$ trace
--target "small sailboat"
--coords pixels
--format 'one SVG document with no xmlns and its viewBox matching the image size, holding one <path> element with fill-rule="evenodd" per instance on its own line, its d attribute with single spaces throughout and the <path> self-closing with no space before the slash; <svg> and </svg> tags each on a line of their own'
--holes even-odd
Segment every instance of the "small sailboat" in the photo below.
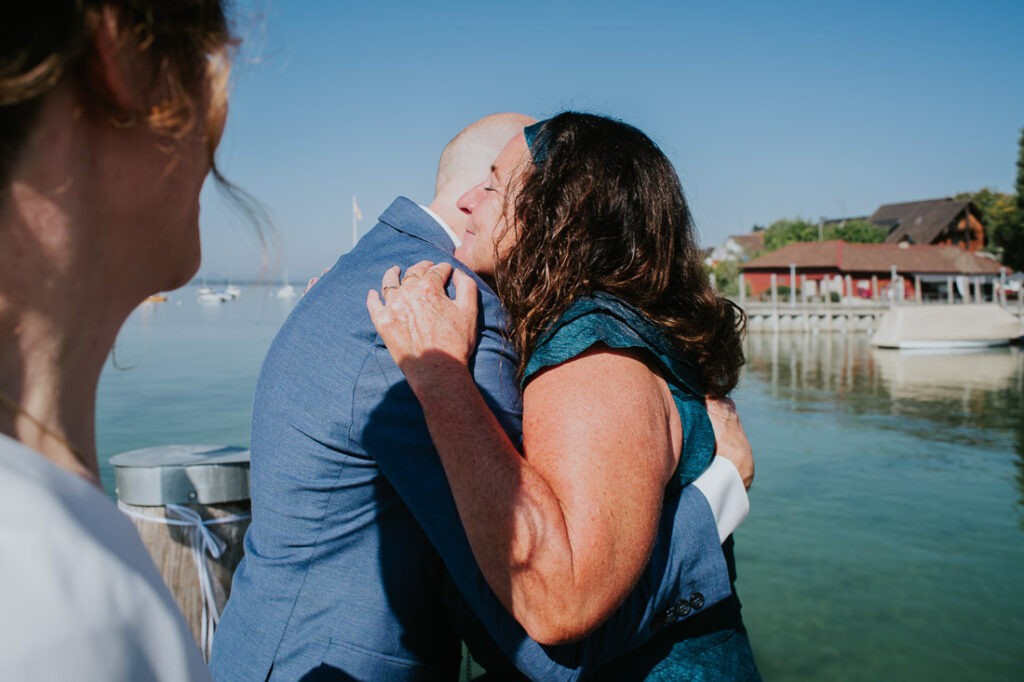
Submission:
<svg viewBox="0 0 1024 682">
<path fill-rule="evenodd" d="M 196 295 L 200 303 L 222 303 L 231 300 L 231 296 L 223 292 L 216 292 L 207 288 L 206 292 L 202 290 Z"/>
<path fill-rule="evenodd" d="M 207 285 L 204 278 L 202 286 L 197 290 L 197 298 L 200 303 L 208 304 L 215 303 L 222 303 L 230 299 L 228 295 L 222 292 L 217 292 L 208 286 Z"/>
<path fill-rule="evenodd" d="M 276 291 L 276 297 L 282 299 L 290 299 L 295 298 L 298 292 L 295 287 L 288 282 L 288 275 L 286 271 L 282 280 L 282 286 Z"/>
</svg>

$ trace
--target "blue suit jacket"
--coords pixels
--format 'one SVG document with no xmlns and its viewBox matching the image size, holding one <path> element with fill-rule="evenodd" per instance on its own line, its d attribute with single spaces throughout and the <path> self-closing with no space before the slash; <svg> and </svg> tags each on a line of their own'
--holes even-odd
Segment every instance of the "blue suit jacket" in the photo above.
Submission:
<svg viewBox="0 0 1024 682">
<path fill-rule="evenodd" d="M 732 593 L 711 510 L 698 490 L 690 487 L 666 499 L 658 541 L 641 582 L 614 616 L 583 643 L 545 648 L 530 640 L 489 589 L 474 560 L 417 401 L 374 330 L 365 307 L 365 294 L 391 265 L 409 266 L 421 260 L 452 261 L 452 243 L 438 224 L 415 203 L 399 197 L 375 226 L 298 304 L 271 345 L 258 382 L 253 415 L 251 472 L 253 519 L 245 540 L 245 556 L 235 575 L 230 598 L 217 631 L 211 665 L 217 680 L 377 679 L 384 680 L 454 679 L 457 673 L 460 635 L 473 645 L 498 652 L 535 679 L 574 679 L 639 646 L 672 620 L 685 617 L 671 606 L 698 593 L 707 607 Z M 517 361 L 502 337 L 502 312 L 493 291 L 477 279 L 481 294 L 480 339 L 471 369 L 492 410 L 515 443 L 520 439 L 521 409 L 513 376 Z"/>
</svg>

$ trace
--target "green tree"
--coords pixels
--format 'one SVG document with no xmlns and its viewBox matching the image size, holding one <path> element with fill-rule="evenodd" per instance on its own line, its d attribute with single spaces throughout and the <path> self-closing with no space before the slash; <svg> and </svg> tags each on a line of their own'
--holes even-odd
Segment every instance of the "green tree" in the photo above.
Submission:
<svg viewBox="0 0 1024 682">
<path fill-rule="evenodd" d="M 1013 217 L 1004 224 L 999 238 L 1003 251 L 1002 262 L 1016 270 L 1024 270 L 1024 130 L 1022 128 L 1019 143 L 1019 153 L 1017 162 L 1016 193 L 1015 211 L 1013 213 Z"/>
<path fill-rule="evenodd" d="M 800 218 L 776 220 L 765 231 L 765 253 L 796 242 L 805 242 L 841 239 L 849 242 L 870 243 L 882 243 L 889 233 L 886 229 L 865 220 L 855 220 L 847 221 L 841 225 L 830 225 L 822 228 L 817 224 Z"/>
<path fill-rule="evenodd" d="M 817 225 L 801 218 L 776 220 L 764 230 L 764 252 L 770 252 L 794 242 L 802 242 L 817 241 L 819 237 L 819 230 Z"/>
<path fill-rule="evenodd" d="M 888 230 L 867 220 L 850 220 L 839 226 L 831 226 L 825 230 L 824 238 L 843 240 L 847 242 L 864 243 L 883 243 L 888 235 Z"/>
<path fill-rule="evenodd" d="M 722 294 L 726 296 L 734 297 L 738 296 L 739 288 L 740 262 L 732 260 L 725 260 L 717 263 L 712 267 L 708 268 L 709 273 L 713 273 L 715 277 L 715 287 Z M 749 282 L 747 288 L 749 294 Z"/>
<path fill-rule="evenodd" d="M 958 200 L 971 200 L 979 210 L 981 222 L 985 226 L 987 243 L 990 249 L 997 253 L 1001 252 L 1001 238 L 1009 223 L 1013 220 L 1016 207 L 1016 197 L 1010 194 L 1002 193 L 987 187 L 975 192 L 961 192 L 953 197 Z"/>
</svg>

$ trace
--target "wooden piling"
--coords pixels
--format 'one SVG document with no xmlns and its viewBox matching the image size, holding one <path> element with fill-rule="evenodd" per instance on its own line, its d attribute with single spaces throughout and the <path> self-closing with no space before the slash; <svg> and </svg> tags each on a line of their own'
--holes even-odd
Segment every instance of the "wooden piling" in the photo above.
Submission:
<svg viewBox="0 0 1024 682">
<path fill-rule="evenodd" d="M 243 538 L 250 522 L 249 477 L 249 452 L 240 448 L 198 445 L 157 447 L 123 453 L 112 457 L 119 507 L 129 516 L 181 610 L 197 643 L 208 658 L 215 624 L 230 594 L 232 576 L 243 555 Z M 200 571 L 206 571 L 211 591 L 204 593 Z"/>
</svg>

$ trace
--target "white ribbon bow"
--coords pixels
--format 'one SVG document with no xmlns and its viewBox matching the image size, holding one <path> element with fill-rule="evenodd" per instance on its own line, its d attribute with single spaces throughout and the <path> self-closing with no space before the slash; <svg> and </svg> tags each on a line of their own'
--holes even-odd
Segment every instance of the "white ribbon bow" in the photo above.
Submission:
<svg viewBox="0 0 1024 682">
<path fill-rule="evenodd" d="M 199 585 L 202 592 L 201 648 L 205 659 L 209 660 L 214 631 L 219 623 L 220 612 L 216 600 L 213 577 L 203 555 L 208 554 L 215 559 L 219 558 L 226 548 L 225 542 L 210 530 L 208 526 L 242 521 L 250 518 L 250 513 L 244 513 L 203 520 L 199 513 L 190 508 L 175 504 L 166 504 L 167 514 L 178 518 L 161 517 L 146 515 L 129 508 L 119 501 L 118 506 L 121 511 L 132 518 L 174 526 L 187 527 L 189 534 L 193 559 L 196 568 Z"/>
</svg>

